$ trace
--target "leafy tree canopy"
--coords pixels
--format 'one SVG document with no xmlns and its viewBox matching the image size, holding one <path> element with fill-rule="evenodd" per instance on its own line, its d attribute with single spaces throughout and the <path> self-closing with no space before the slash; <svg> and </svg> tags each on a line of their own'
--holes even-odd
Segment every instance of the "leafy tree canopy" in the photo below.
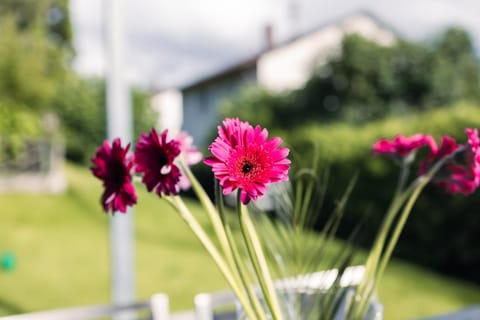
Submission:
<svg viewBox="0 0 480 320">
<path fill-rule="evenodd" d="M 63 80 L 67 71 L 68 63 L 72 56 L 71 45 L 71 33 L 68 12 L 68 0 L 1 0 L 0 5 L 0 72 L 0 100 L 7 101 L 9 105 L 23 105 L 35 112 L 42 112 L 50 108 L 51 102 L 56 93 L 57 84 Z"/>
<path fill-rule="evenodd" d="M 341 54 L 333 58 L 313 72 L 312 76 L 302 89 L 276 94 L 264 89 L 250 89 L 243 93 L 237 100 L 228 102 L 223 106 L 226 115 L 242 117 L 253 122 L 285 129 L 309 122 L 327 122 L 339 120 L 360 124 L 389 115 L 402 114 L 406 112 L 448 105 L 460 100 L 480 101 L 480 69 L 470 37 L 465 30 L 451 27 L 429 44 L 419 44 L 399 39 L 394 45 L 386 47 L 356 35 L 348 35 L 343 39 Z"/>
</svg>

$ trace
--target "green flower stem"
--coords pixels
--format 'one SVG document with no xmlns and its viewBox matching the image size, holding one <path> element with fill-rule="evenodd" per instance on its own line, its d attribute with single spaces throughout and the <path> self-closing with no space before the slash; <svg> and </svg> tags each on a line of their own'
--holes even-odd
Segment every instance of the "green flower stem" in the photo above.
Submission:
<svg viewBox="0 0 480 320">
<path fill-rule="evenodd" d="M 238 262 L 238 258 L 235 257 L 235 252 L 236 248 L 233 248 L 234 242 L 228 234 L 226 222 L 224 218 L 224 213 L 223 202 L 218 207 L 218 212 L 201 185 L 188 167 L 182 162 L 180 162 L 181 169 L 187 176 L 192 184 L 192 188 L 193 188 L 203 206 L 206 210 L 210 221 L 218 238 L 223 251 L 225 255 L 234 279 L 237 284 L 238 285 L 244 288 L 244 293 L 246 290 L 248 299 L 252 303 L 246 306 L 241 300 L 242 305 L 246 309 L 253 305 L 256 314 L 259 314 L 259 303 L 255 303 L 255 300 L 252 301 L 252 297 L 257 298 L 251 291 L 245 278 L 246 272 L 241 270 Z M 221 195 L 216 192 L 215 190 L 217 199 L 220 199 Z M 258 319 L 263 319 L 260 315 Z"/>
<path fill-rule="evenodd" d="M 193 189 L 206 211 L 210 221 L 214 228 L 215 233 L 225 255 L 231 271 L 233 271 L 232 276 L 238 286 L 244 287 L 243 294 L 246 290 L 248 299 L 252 304 L 246 305 L 247 299 L 241 299 L 239 298 L 240 302 L 246 311 L 254 306 L 255 314 L 262 313 L 264 311 L 258 308 L 260 302 L 255 303 L 255 300 L 252 301 L 252 297 L 257 298 L 246 283 L 244 277 L 246 273 L 240 269 L 235 257 L 235 249 L 230 245 L 234 242 L 230 240 L 225 227 L 224 220 L 222 217 L 224 212 L 223 206 L 219 206 L 219 211 L 216 210 L 214 205 L 208 196 L 205 191 L 191 171 L 189 167 L 181 160 L 179 164 L 182 170 L 190 181 Z M 264 319 L 261 315 L 258 319 Z M 258 317 L 251 318 L 249 315 L 249 318 L 254 319 Z M 217 195 L 217 197 L 221 197 L 221 195 Z M 251 315 L 254 312 L 250 311 Z"/>
<path fill-rule="evenodd" d="M 380 228 L 380 233 L 374 243 L 374 248 L 367 260 L 366 269 L 366 274 L 363 278 L 358 291 L 360 299 L 359 303 L 355 305 L 354 311 L 358 310 L 359 313 L 354 312 L 355 318 L 360 318 L 367 310 L 367 305 L 373 294 L 382 276 L 408 217 L 418 197 L 425 186 L 429 183 L 444 164 L 458 153 L 464 150 L 459 148 L 456 152 L 439 160 L 429 171 L 428 173 L 415 179 L 408 188 L 402 192 L 397 192 L 393 200 L 385 219 Z M 389 240 L 385 250 L 385 241 L 395 217 L 406 200 L 407 202 Z M 402 169 L 401 180 L 406 178 Z M 405 183 L 405 181 L 401 181 L 399 185 Z"/>
<path fill-rule="evenodd" d="M 430 180 L 423 176 L 417 181 L 419 182 L 416 186 L 408 200 L 396 224 L 393 232 L 389 240 L 378 264 L 376 272 L 373 276 L 373 280 L 371 284 L 371 288 L 364 294 L 366 294 L 364 299 L 360 305 L 360 310 L 359 314 L 363 315 L 367 312 L 368 303 L 376 290 L 379 282 L 383 274 L 388 263 L 392 253 L 398 241 L 399 237 L 401 233 L 414 204 L 424 187 L 428 184 L 429 181 Z"/>
<path fill-rule="evenodd" d="M 408 177 L 410 170 L 410 164 L 412 163 L 413 159 L 409 159 L 409 157 L 407 157 L 407 158 L 403 160 L 401 164 L 401 168 L 399 177 L 398 182 L 395 193 L 395 197 L 401 193 L 404 189 L 407 182 Z"/>
<path fill-rule="evenodd" d="M 185 165 L 183 161 L 180 161 L 179 164 L 183 173 L 185 173 L 187 177 L 190 181 L 193 189 L 198 197 L 200 202 L 207 212 L 209 218 L 213 226 L 216 235 L 218 239 L 224 253 L 229 264 L 232 269 L 235 267 L 235 263 L 226 233 L 222 222 L 219 214 L 215 208 L 214 204 L 213 204 L 203 188 L 191 171 L 188 165 Z"/>
<path fill-rule="evenodd" d="M 358 303 L 354 305 L 352 311 L 356 318 L 360 316 L 367 305 L 370 298 L 373 293 L 373 289 L 376 285 L 374 282 L 377 277 L 378 267 L 384 250 L 387 237 L 398 213 L 402 206 L 413 191 L 415 187 L 414 183 L 404 190 L 404 187 L 408 176 L 410 161 L 403 161 L 402 164 L 399 179 L 395 193 L 390 206 L 381 225 L 373 246 L 366 263 L 365 269 L 365 273 L 359 286 L 357 291 Z"/>
<path fill-rule="evenodd" d="M 267 320 L 267 318 L 260 302 L 254 288 L 246 278 L 249 273 L 245 266 L 241 256 L 235 244 L 233 244 L 232 249 L 233 255 L 235 259 L 240 277 L 246 291 L 248 299 L 250 303 L 253 307 L 253 309 L 256 315 L 255 319 L 263 320 Z M 230 229 L 228 229 L 226 234 L 232 237 Z"/>
<path fill-rule="evenodd" d="M 396 245 L 399 237 L 402 231 L 412 209 L 418 197 L 427 184 L 432 180 L 436 173 L 443 165 L 447 160 L 451 159 L 450 156 L 442 159 L 435 164 L 427 174 L 419 177 L 412 183 L 414 189 L 404 208 L 396 225 L 392 235 L 388 242 L 388 244 L 380 262 L 375 280 L 374 287 L 372 291 L 374 291 L 378 283 L 382 276 L 387 264 Z"/>
<path fill-rule="evenodd" d="M 247 209 L 241 202 L 241 190 L 239 190 L 237 197 L 237 207 L 241 231 L 245 244 L 256 274 L 265 299 L 266 303 L 270 310 L 274 320 L 279 320 L 283 319 L 281 309 L 276 294 L 274 285 L 259 238 L 256 232 L 253 224 L 251 220 Z"/>
<path fill-rule="evenodd" d="M 410 192 L 411 187 L 404 191 L 403 190 L 405 186 L 407 177 L 408 177 L 409 167 L 411 161 L 402 161 L 398 184 L 390 207 L 380 227 L 380 231 L 377 236 L 374 242 L 374 247 L 371 254 L 368 258 L 365 271 L 366 273 L 365 279 L 369 280 L 374 277 L 379 260 L 384 248 L 385 242 L 391 226 L 401 207 L 406 200 Z M 363 289 L 366 290 L 366 286 L 370 284 L 366 283 Z"/>
<path fill-rule="evenodd" d="M 303 229 L 307 227 L 307 215 L 310 203 L 310 199 L 312 199 L 312 196 L 314 189 L 315 186 L 313 181 L 309 181 L 306 187 L 304 194 L 300 211 L 300 218 L 298 224 Z"/>
<path fill-rule="evenodd" d="M 251 307 L 244 292 L 235 279 L 227 264 L 209 237 L 187 207 L 181 198 L 177 196 L 173 197 L 165 198 L 180 215 L 196 236 L 213 259 L 219 269 L 237 296 L 239 300 L 244 307 L 245 313 L 248 315 L 249 319 L 256 319 L 255 313 Z"/>
<path fill-rule="evenodd" d="M 380 262 L 373 289 L 374 292 L 376 288 L 379 281 L 382 276 L 387 264 L 396 245 L 399 237 L 402 231 L 412 209 L 414 204 L 421 192 L 430 180 L 423 176 L 419 183 L 408 200 L 396 225 L 392 235 L 388 242 L 388 244 Z"/>
<path fill-rule="evenodd" d="M 303 185 L 302 183 L 298 183 L 296 187 L 295 199 L 295 203 L 302 203 L 303 205 L 302 198 L 303 193 L 304 195 L 303 189 Z M 301 207 L 300 205 L 294 207 L 294 211 L 293 216 L 295 220 L 295 225 L 300 225 L 302 208 Z"/>
<path fill-rule="evenodd" d="M 374 243 L 373 247 L 367 259 L 365 269 L 365 273 L 360 284 L 358 289 L 358 293 L 361 297 L 365 292 L 370 284 L 370 281 L 374 276 L 376 272 L 376 268 L 378 265 L 384 245 L 386 239 L 390 228 L 398 211 L 403 203 L 403 197 L 407 193 L 405 192 L 400 196 L 394 198 L 388 211 L 383 221 Z"/>
<path fill-rule="evenodd" d="M 239 277 L 239 280 L 242 284 L 244 289 L 247 293 L 247 296 L 251 305 L 253 306 L 254 311 L 256 315 L 256 319 L 262 320 L 266 320 L 266 316 L 263 310 L 259 300 L 253 288 L 250 284 L 250 282 L 247 278 L 248 272 L 241 257 L 236 244 L 230 227 L 225 216 L 225 212 L 222 199 L 222 194 L 221 189 L 219 185 L 218 180 L 215 180 L 215 195 L 216 203 L 225 232 L 231 248 L 235 267 Z"/>
</svg>

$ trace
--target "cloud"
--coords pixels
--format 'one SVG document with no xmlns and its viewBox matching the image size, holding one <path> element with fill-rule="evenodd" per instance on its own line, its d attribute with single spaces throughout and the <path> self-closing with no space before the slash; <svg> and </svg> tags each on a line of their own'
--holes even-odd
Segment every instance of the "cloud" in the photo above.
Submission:
<svg viewBox="0 0 480 320">
<path fill-rule="evenodd" d="M 171 1 L 143 0 L 125 1 L 125 27 L 128 46 L 126 56 L 127 73 L 131 82 L 145 86 L 166 87 L 185 83 L 249 56 L 264 46 L 263 29 L 267 23 L 274 23 L 274 35 L 277 41 L 286 38 L 293 32 L 299 32 L 343 16 L 360 9 L 368 9 L 403 35 L 415 40 L 422 40 L 436 33 L 447 25 L 457 24 L 471 31 L 478 46 L 480 42 L 480 25 L 476 14 L 480 11 L 480 2 L 475 0 L 424 0 L 400 2 L 392 0 L 347 0 L 332 2 L 309 0 L 247 0 L 241 1 L 205 0 L 181 0 Z M 74 66 L 80 73 L 90 75 L 102 75 L 105 71 L 104 36 L 105 8 L 102 1 L 94 0 L 71 0 L 71 12 L 74 34 L 74 44 L 77 50 L 77 56 Z M 289 4 L 297 3 L 297 19 L 289 18 Z"/>
</svg>

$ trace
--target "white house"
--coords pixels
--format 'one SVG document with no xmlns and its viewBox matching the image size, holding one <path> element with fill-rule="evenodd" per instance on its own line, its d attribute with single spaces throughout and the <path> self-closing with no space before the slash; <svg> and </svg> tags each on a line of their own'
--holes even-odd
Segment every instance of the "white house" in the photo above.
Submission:
<svg viewBox="0 0 480 320">
<path fill-rule="evenodd" d="M 196 144 L 201 147 L 205 147 L 215 128 L 219 123 L 218 108 L 221 101 L 237 95 L 244 87 L 253 84 L 262 86 L 274 91 L 290 90 L 302 87 L 310 77 L 316 66 L 326 62 L 328 58 L 339 53 L 343 37 L 348 34 L 355 33 L 384 45 L 390 45 L 395 41 L 396 36 L 392 29 L 386 26 L 370 13 L 361 11 L 347 16 L 297 36 L 285 42 L 273 45 L 271 28 L 266 30 L 266 48 L 252 57 L 223 70 L 181 87 L 160 92 L 154 97 L 152 102 L 155 108 L 160 111 L 160 119 L 166 119 L 172 117 L 169 113 L 175 114 L 175 121 L 170 124 L 175 127 L 180 126 L 192 135 Z M 162 120 L 161 128 L 171 126 Z"/>
</svg>

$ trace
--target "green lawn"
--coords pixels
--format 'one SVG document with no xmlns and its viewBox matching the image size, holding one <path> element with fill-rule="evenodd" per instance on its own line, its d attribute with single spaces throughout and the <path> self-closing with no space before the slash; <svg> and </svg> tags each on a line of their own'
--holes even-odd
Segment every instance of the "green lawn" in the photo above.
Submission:
<svg viewBox="0 0 480 320">
<path fill-rule="evenodd" d="M 68 165 L 69 189 L 64 195 L 0 194 L 0 252 L 13 251 L 17 259 L 17 267 L 11 272 L 0 271 L 0 315 L 88 304 L 108 303 L 109 296 L 108 216 L 102 212 L 98 200 L 101 192 L 100 183 L 89 174 L 88 169 Z M 145 299 L 154 293 L 163 292 L 169 294 L 172 310 L 191 309 L 195 293 L 225 289 L 226 285 L 213 263 L 174 211 L 156 197 L 141 191 L 139 195 L 139 204 L 135 210 L 137 293 L 138 299 Z M 380 288 L 380 299 L 385 305 L 385 319 L 411 319 L 459 309 L 480 302 L 480 287 L 444 277 L 421 268 L 393 260 Z M 192 207 L 199 209 L 193 202 Z"/>
</svg>

